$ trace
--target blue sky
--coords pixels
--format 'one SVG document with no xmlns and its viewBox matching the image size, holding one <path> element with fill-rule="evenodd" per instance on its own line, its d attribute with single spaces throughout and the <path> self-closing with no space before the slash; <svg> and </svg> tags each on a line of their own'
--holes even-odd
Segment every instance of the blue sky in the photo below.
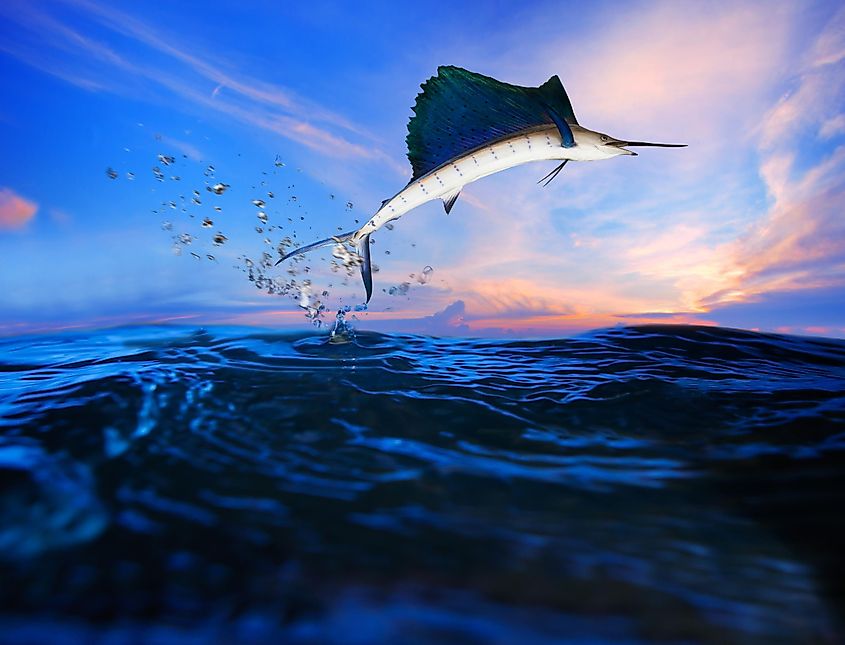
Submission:
<svg viewBox="0 0 845 645">
<path fill-rule="evenodd" d="M 439 333 L 554 335 L 614 324 L 655 321 L 702 322 L 799 333 L 845 336 L 845 146 L 845 11 L 836 2 L 458 3 L 395 4 L 375 3 L 157 3 L 139 10 L 136 2 L 5 2 L 0 10 L 0 69 L 4 83 L 0 127 L 5 153 L 0 161 L 0 332 L 169 320 L 193 324 L 232 323 L 285 327 L 309 325 L 297 298 L 266 294 L 245 278 L 243 257 L 256 260 L 287 234 L 304 243 L 355 226 L 404 185 L 410 174 L 405 155 L 406 124 L 420 84 L 444 64 L 458 65 L 520 85 L 538 85 L 554 74 L 561 75 L 581 124 L 622 138 L 686 142 L 683 150 L 645 150 L 639 157 L 571 165 L 546 189 L 535 182 L 551 168 L 528 165 L 470 185 L 448 217 L 438 202 L 423 206 L 375 237 L 376 293 L 359 327 Z M 328 308 L 361 302 L 361 285 L 315 264 L 309 279 Z M 256 198 L 264 198 L 272 231 L 257 233 Z M 160 183 L 152 175 L 159 153 L 175 157 Z M 221 197 L 203 190 L 212 179 L 232 185 Z M 194 237 L 176 256 L 172 237 L 182 232 Z M 435 268 L 427 285 L 415 280 L 426 264 Z M 220 247 L 211 240 L 219 230 L 229 239 Z M 204 216 L 215 220 L 208 230 L 199 225 Z M 407 281 L 408 293 L 388 293 Z M 190 204 L 195 189 L 202 204 Z"/>
</svg>

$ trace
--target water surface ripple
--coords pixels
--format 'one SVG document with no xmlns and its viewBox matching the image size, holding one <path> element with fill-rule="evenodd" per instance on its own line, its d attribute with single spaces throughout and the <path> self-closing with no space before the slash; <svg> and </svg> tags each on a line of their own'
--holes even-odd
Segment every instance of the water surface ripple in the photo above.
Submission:
<svg viewBox="0 0 845 645">
<path fill-rule="evenodd" d="M 837 642 L 845 639 L 845 556 L 845 342 L 701 327 L 649 326 L 606 330 L 564 340 L 516 341 L 463 340 L 361 333 L 348 344 L 328 344 L 323 337 L 261 333 L 254 330 L 151 327 L 0 339 L 0 629 L 8 642 L 482 643 L 631 642 Z"/>
</svg>

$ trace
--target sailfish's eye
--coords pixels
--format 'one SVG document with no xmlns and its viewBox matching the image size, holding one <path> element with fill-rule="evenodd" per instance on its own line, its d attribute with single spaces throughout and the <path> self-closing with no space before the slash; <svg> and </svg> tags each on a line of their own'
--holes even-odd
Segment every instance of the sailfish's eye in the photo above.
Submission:
<svg viewBox="0 0 845 645">
<path fill-rule="evenodd" d="M 602 135 L 601 138 L 602 141 L 607 141 L 608 139 L 609 138 L 605 135 Z"/>
</svg>

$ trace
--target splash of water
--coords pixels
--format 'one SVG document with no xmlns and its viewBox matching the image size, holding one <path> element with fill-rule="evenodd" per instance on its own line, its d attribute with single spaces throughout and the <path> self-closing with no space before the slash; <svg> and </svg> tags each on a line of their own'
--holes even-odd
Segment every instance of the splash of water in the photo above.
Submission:
<svg viewBox="0 0 845 645">
<path fill-rule="evenodd" d="M 347 306 L 341 308 L 337 311 L 334 323 L 330 332 L 329 342 L 335 344 L 350 343 L 355 337 L 355 331 L 352 325 L 346 318 L 346 314 L 351 311 L 351 307 Z"/>
<path fill-rule="evenodd" d="M 306 318 L 314 324 L 320 325 L 333 289 L 355 284 L 362 260 L 354 248 L 338 241 L 331 249 L 331 256 L 319 258 L 321 265 L 328 259 L 328 275 L 312 269 L 310 262 L 317 259 L 302 256 L 288 260 L 283 267 L 276 268 L 274 261 L 284 256 L 294 247 L 302 244 L 292 227 L 295 223 L 307 221 L 308 205 L 291 192 L 297 187 L 293 183 L 287 184 L 288 198 L 272 211 L 266 200 L 276 200 L 278 186 L 269 186 L 267 180 L 261 178 L 260 186 L 268 186 L 264 198 L 257 196 L 248 200 L 257 210 L 256 215 L 260 225 L 252 227 L 260 237 L 263 248 L 250 258 L 242 256 L 240 268 L 254 286 L 268 294 L 292 298 L 305 312 Z M 161 167 L 171 167 L 182 171 L 189 183 L 192 176 L 205 176 L 204 186 L 190 190 L 189 196 L 179 195 L 178 199 L 164 200 L 154 214 L 169 210 L 185 214 L 186 219 L 162 221 L 161 228 L 171 233 L 176 227 L 178 232 L 171 234 L 173 254 L 182 256 L 182 249 L 190 245 L 197 250 L 185 254 L 195 259 L 217 260 L 208 250 L 229 243 L 228 231 L 219 229 L 212 233 L 204 233 L 219 225 L 218 218 L 209 215 L 223 213 L 224 203 L 214 200 L 203 202 L 202 193 L 221 196 L 231 191 L 230 184 L 215 180 L 216 168 L 211 164 L 204 164 L 194 173 L 189 165 L 172 155 L 161 152 L 157 154 L 153 174 L 155 180 L 160 182 L 166 179 Z M 410 274 L 410 279 L 383 291 L 392 295 L 407 295 L 412 285 L 429 283 L 431 267 L 426 267 L 420 274 Z M 270 180 L 284 164 L 277 155 L 272 169 L 263 171 L 262 176 Z M 120 178 L 116 171 L 109 167 L 107 175 L 110 179 Z M 324 288 L 317 289 L 314 280 L 328 280 Z M 354 204 L 349 201 L 343 203 L 347 212 L 352 211 Z M 126 180 L 135 180 L 135 173 L 127 172 Z M 270 224 L 287 219 L 288 225 Z M 373 273 L 380 271 L 378 264 L 373 263 Z M 338 231 L 348 230 L 348 225 L 338 226 Z M 337 195 L 329 194 L 328 199 L 333 202 Z M 170 179 L 177 180 L 180 176 L 174 175 Z M 386 229 L 393 230 L 392 224 Z"/>
</svg>

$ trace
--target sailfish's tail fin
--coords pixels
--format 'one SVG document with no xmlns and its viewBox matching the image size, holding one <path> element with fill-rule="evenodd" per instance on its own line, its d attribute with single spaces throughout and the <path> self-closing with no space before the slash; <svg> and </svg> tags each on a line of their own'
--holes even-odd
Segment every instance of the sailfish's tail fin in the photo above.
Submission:
<svg viewBox="0 0 845 645">
<path fill-rule="evenodd" d="M 306 253 L 317 249 L 336 244 L 342 244 L 350 240 L 356 231 L 352 231 L 315 242 L 311 244 L 294 249 L 286 254 L 275 263 L 278 265 L 292 257 Z"/>
<path fill-rule="evenodd" d="M 372 269 L 370 247 L 370 234 L 366 234 L 358 241 L 356 250 L 358 255 L 361 259 L 360 269 L 363 282 L 366 293 L 366 302 L 368 303 L 371 297 L 373 284 L 372 275 Z"/>
<path fill-rule="evenodd" d="M 366 293 L 366 303 L 370 300 L 372 293 L 372 269 L 369 239 L 371 234 L 366 234 L 356 242 L 357 257 L 354 263 L 359 264 Z M 330 237 L 293 250 L 286 254 L 275 263 L 277 265 L 294 256 L 301 255 L 320 248 L 333 245 L 342 245 L 353 240 L 357 231 L 351 231 Z"/>
</svg>

